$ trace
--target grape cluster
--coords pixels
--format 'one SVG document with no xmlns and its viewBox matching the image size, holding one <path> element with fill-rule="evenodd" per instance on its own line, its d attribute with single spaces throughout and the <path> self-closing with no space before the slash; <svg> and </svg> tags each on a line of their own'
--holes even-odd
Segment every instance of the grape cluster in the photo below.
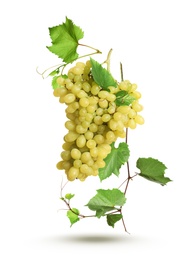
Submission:
<svg viewBox="0 0 196 260">
<path fill-rule="evenodd" d="M 91 73 L 91 64 L 89 59 L 86 63 L 81 62 L 77 62 L 73 68 L 69 69 L 67 78 L 60 76 L 57 79 L 57 83 L 61 87 L 54 89 L 53 95 L 59 98 L 59 102 L 67 104 L 65 109 L 67 120 L 65 123 L 65 127 L 68 131 L 64 138 L 64 142 L 62 146 L 63 150 L 61 154 L 61 160 L 57 164 L 57 168 L 65 171 L 68 180 L 71 181 L 78 179 L 84 181 L 87 176 L 97 176 L 99 168 L 105 167 L 105 162 L 104 160 L 111 151 L 111 147 L 110 144 L 116 141 L 118 137 L 123 138 L 126 136 L 126 128 L 135 129 L 137 124 L 143 124 L 144 120 L 142 116 L 138 114 L 143 108 L 138 101 L 142 95 L 137 91 L 137 84 L 132 84 L 127 80 L 120 82 L 116 88 L 112 86 L 107 88 L 111 91 L 104 90 L 95 82 Z M 117 106 L 115 102 L 117 92 L 125 89 L 129 94 L 135 98 L 131 105 L 127 106 Z"/>
</svg>

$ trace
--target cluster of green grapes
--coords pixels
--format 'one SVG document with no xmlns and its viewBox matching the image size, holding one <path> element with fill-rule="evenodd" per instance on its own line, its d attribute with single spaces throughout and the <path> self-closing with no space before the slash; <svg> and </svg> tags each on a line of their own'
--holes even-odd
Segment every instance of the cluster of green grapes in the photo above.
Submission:
<svg viewBox="0 0 196 260">
<path fill-rule="evenodd" d="M 104 160 L 111 151 L 111 143 L 115 142 L 118 137 L 123 138 L 126 136 L 126 128 L 135 129 L 137 124 L 143 124 L 144 120 L 142 116 L 138 114 L 143 108 L 138 101 L 142 95 L 137 90 L 137 84 L 131 84 L 130 81 L 126 80 L 118 84 L 117 88 L 113 87 L 114 86 L 108 87 L 110 92 L 102 89 L 93 79 L 91 72 L 91 64 L 89 59 L 86 63 L 81 62 L 77 62 L 75 66 L 69 69 L 67 78 L 59 76 L 56 81 L 60 87 L 55 89 L 53 93 L 55 97 L 58 97 L 60 103 L 66 103 L 66 108 L 65 110 L 68 121 L 65 122 L 65 127 L 68 131 L 64 138 L 64 142 L 62 146 L 63 150 L 61 154 L 61 160 L 57 164 L 57 168 L 65 171 L 68 180 L 71 181 L 78 179 L 84 181 L 87 176 L 97 176 L 99 168 L 102 168 L 106 165 Z M 115 102 L 117 92 L 125 89 L 135 99 L 130 106 L 117 106 Z"/>
</svg>

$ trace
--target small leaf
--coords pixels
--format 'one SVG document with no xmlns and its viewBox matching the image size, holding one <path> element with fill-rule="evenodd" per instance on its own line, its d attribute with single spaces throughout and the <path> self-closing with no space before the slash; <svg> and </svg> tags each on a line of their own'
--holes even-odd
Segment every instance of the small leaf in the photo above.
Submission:
<svg viewBox="0 0 196 260">
<path fill-rule="evenodd" d="M 155 182 L 160 184 L 163 186 L 167 183 L 171 181 L 170 179 L 164 176 L 165 172 L 165 171 L 167 168 L 163 163 L 156 159 L 149 157 L 151 158 L 140 158 L 138 159 L 136 164 L 138 169 L 140 169 L 141 173 L 138 175 L 147 179 L 147 180 Z"/>
<path fill-rule="evenodd" d="M 117 83 L 109 72 L 109 71 L 102 67 L 102 65 L 98 63 L 98 62 L 91 58 L 90 59 L 92 67 L 92 73 L 94 80 L 99 86 L 105 90 L 110 91 L 108 87 L 110 86 L 117 87 Z"/>
<path fill-rule="evenodd" d="M 53 70 L 49 75 L 50 76 L 54 76 L 58 74 L 59 73 L 59 69 L 55 69 L 57 70 Z"/>
<path fill-rule="evenodd" d="M 114 229 L 114 224 L 118 221 L 122 219 L 122 214 L 108 214 L 107 217 L 107 221 L 108 225 L 113 227 Z"/>
<path fill-rule="evenodd" d="M 104 160 L 106 164 L 104 168 L 100 168 L 99 171 L 99 177 L 101 181 L 111 176 L 112 173 L 116 175 L 117 176 L 119 176 L 120 172 L 121 171 L 119 171 L 122 165 L 127 162 L 130 155 L 130 152 L 128 146 L 125 142 L 123 142 L 119 144 L 118 148 L 116 148 L 114 147 L 114 143 L 110 146 L 112 147 L 111 151 L 108 155 Z"/>
<path fill-rule="evenodd" d="M 67 217 L 69 218 L 71 225 L 71 226 L 75 223 L 80 220 L 78 216 L 79 214 L 79 210 L 75 208 L 72 208 L 72 210 L 68 210 L 67 213 Z"/>
<path fill-rule="evenodd" d="M 57 80 L 58 76 L 54 76 L 52 80 L 52 85 L 53 89 L 55 89 L 61 87 L 60 85 L 59 87 L 59 85 L 56 80 Z"/>
<path fill-rule="evenodd" d="M 136 99 L 130 95 L 127 91 L 123 90 L 120 91 L 115 94 L 116 95 L 116 99 L 115 102 L 117 106 L 128 106 Z"/>
<path fill-rule="evenodd" d="M 75 195 L 76 194 L 67 193 L 65 196 L 65 198 L 69 200 L 73 198 Z"/>
<path fill-rule="evenodd" d="M 78 57 L 78 53 L 76 52 L 78 45 L 78 41 L 83 38 L 84 34 L 80 27 L 76 26 L 71 20 L 66 17 L 66 22 L 60 25 L 50 28 L 49 29 L 50 35 L 52 42 L 52 46 L 48 47 L 47 45 L 47 47 L 50 51 L 58 56 L 58 57 L 63 59 L 63 61 L 68 63 L 73 61 L 77 59 Z"/>
<path fill-rule="evenodd" d="M 107 190 L 99 189 L 98 191 L 97 189 L 97 194 L 90 200 L 86 206 L 91 210 L 96 211 L 96 215 L 99 219 L 102 215 L 103 217 L 105 213 L 116 209 L 115 206 L 122 206 L 125 204 L 126 200 L 124 193 L 122 192 L 118 189 Z"/>
</svg>

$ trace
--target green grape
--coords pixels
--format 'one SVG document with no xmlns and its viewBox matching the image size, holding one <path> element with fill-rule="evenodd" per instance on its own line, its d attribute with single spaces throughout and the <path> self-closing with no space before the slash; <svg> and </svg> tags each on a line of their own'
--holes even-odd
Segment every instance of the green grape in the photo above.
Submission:
<svg viewBox="0 0 196 260">
<path fill-rule="evenodd" d="M 79 101 L 80 106 L 84 108 L 88 107 L 89 103 L 89 99 L 86 97 L 82 97 Z"/>
<path fill-rule="evenodd" d="M 66 105 L 65 111 L 67 120 L 65 123 L 65 128 L 68 131 L 64 137 L 64 142 L 62 146 L 63 150 L 60 155 L 61 159 L 56 166 L 58 170 L 64 170 L 68 180 L 73 181 L 77 179 L 83 181 L 89 176 L 97 176 L 99 172 L 99 169 L 105 167 L 105 159 L 111 151 L 111 144 L 119 138 L 126 138 L 126 128 L 135 129 L 137 124 L 142 125 L 144 121 L 143 117 L 137 113 L 143 111 L 143 106 L 139 104 L 138 99 L 141 99 L 141 93 L 137 91 L 137 85 L 131 83 L 127 80 L 120 82 L 116 88 L 113 86 L 109 86 L 107 91 L 103 89 L 95 82 L 91 73 L 91 62 L 87 61 L 86 63 L 78 62 L 71 68 L 67 72 L 68 78 L 58 77 L 57 82 L 61 87 L 54 89 L 53 95 L 59 99 L 59 102 Z M 117 93 L 122 90 L 127 91 L 128 94 L 136 99 L 129 105 L 118 106 L 115 102 Z"/>
<path fill-rule="evenodd" d="M 141 125 L 144 124 L 144 118 L 140 115 L 136 115 L 135 120 L 136 123 Z"/>
<path fill-rule="evenodd" d="M 71 157 L 76 160 L 76 159 L 80 159 L 81 155 L 81 153 L 79 149 L 75 148 L 71 150 Z"/>
<path fill-rule="evenodd" d="M 84 147 L 86 143 L 86 139 L 84 135 L 79 135 L 76 141 L 76 146 L 77 144 L 78 148 L 80 148 Z"/>
<path fill-rule="evenodd" d="M 75 180 L 77 177 L 79 173 L 79 169 L 74 167 L 72 167 L 68 170 L 67 177 L 69 181 L 71 181 Z"/>
</svg>

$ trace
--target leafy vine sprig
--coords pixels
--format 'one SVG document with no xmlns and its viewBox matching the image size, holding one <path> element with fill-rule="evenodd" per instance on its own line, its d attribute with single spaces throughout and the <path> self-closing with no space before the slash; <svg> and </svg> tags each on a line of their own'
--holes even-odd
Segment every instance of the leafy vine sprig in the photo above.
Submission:
<svg viewBox="0 0 196 260">
<path fill-rule="evenodd" d="M 101 64 L 90 56 L 103 53 L 98 49 L 79 42 L 84 37 L 84 33 L 80 27 L 75 25 L 70 19 L 66 17 L 66 21 L 59 25 L 49 28 L 50 37 L 52 41 L 52 45 L 47 49 L 62 59 L 63 63 L 53 66 L 41 73 L 37 72 L 44 78 L 46 73 L 52 77 L 52 84 L 54 96 L 59 98 L 59 102 L 66 105 L 66 116 L 69 120 L 64 124 L 68 132 L 64 137 L 63 150 L 61 154 L 61 160 L 57 164 L 58 170 L 63 170 L 69 182 L 79 181 L 83 181 L 88 177 L 98 176 L 101 182 L 113 175 L 119 177 L 121 167 L 126 163 L 127 171 L 127 177 L 118 188 L 100 189 L 97 190 L 95 196 L 90 199 L 86 205 L 95 214 L 84 215 L 80 213 L 80 210 L 71 206 L 70 202 L 75 195 L 74 193 L 63 193 L 67 183 L 61 185 L 60 199 L 64 202 L 67 208 L 67 216 L 72 226 L 81 219 L 94 217 L 98 218 L 105 217 L 109 226 L 114 227 L 117 222 L 121 219 L 125 232 L 128 232 L 125 223 L 122 210 L 127 200 L 126 196 L 130 181 L 136 176 L 140 176 L 163 186 L 171 181 L 165 174 L 166 166 L 160 161 L 151 157 L 145 158 L 139 158 L 136 162 L 136 167 L 140 170 L 131 176 L 129 161 L 130 153 L 128 136 L 129 134 L 128 129 L 134 130 L 138 124 L 142 125 L 144 121 L 143 117 L 138 113 L 142 111 L 143 107 L 139 102 L 141 95 L 137 90 L 136 84 L 124 79 L 122 63 L 120 63 L 121 82 L 117 82 L 111 73 L 110 68 L 112 48 L 110 50 L 105 61 Z M 80 56 L 77 52 L 77 46 L 86 47 L 92 49 L 92 53 Z M 69 69 L 65 72 L 67 65 L 73 63 L 73 67 Z M 117 146 L 117 141 L 121 138 L 125 138 L 125 142 L 120 142 Z M 88 57 L 86 62 L 78 62 L 79 58 L 81 60 Z M 119 189 L 125 184 L 124 193 Z M 106 68 L 102 67 L 106 63 Z"/>
</svg>

